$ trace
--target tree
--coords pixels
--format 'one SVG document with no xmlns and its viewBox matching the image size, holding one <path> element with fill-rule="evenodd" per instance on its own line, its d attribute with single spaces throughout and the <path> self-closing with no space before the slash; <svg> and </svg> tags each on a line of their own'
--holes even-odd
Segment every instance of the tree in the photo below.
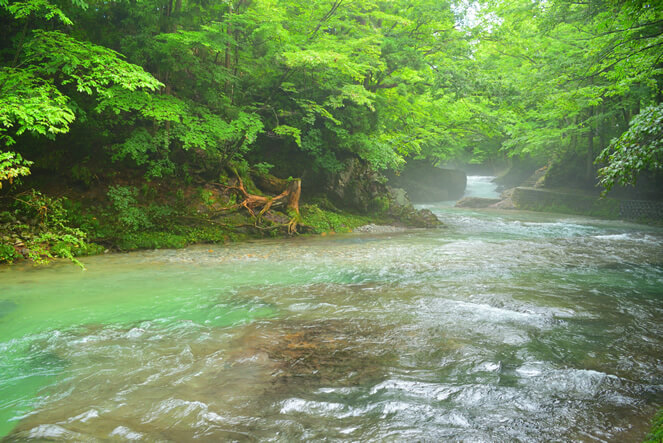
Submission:
<svg viewBox="0 0 663 443">
<path fill-rule="evenodd" d="M 646 171 L 663 171 L 663 102 L 655 106 L 647 107 L 631 120 L 629 129 L 618 138 L 614 139 L 608 147 L 604 149 L 596 160 L 608 164 L 599 170 L 600 183 L 608 192 L 615 184 L 624 185 L 635 185 L 639 173 Z"/>
<path fill-rule="evenodd" d="M 69 28 L 73 23 L 60 8 L 46 0 L 31 0 L 10 2 L 3 0 L 0 4 L 2 22 L 8 24 L 8 29 L 21 29 L 13 37 L 13 53 L 5 52 L 5 56 L 0 59 L 0 150 L 16 143 L 16 137 L 26 133 L 52 138 L 56 135 L 68 132 L 76 116 L 77 105 L 75 99 L 77 94 L 95 95 L 101 97 L 112 95 L 112 87 L 133 91 L 142 88 L 156 91 L 162 84 L 139 67 L 123 60 L 121 55 L 109 49 L 76 39 L 54 27 Z M 29 173 L 30 162 L 23 160 L 20 155 L 12 152 L 0 152 L 2 159 L 0 166 L 0 180 L 14 178 Z M 35 25 L 48 25 L 51 29 L 31 28 Z M 84 8 L 88 5 L 79 1 L 78 5 Z"/>
<path fill-rule="evenodd" d="M 496 115 L 495 122 L 502 137 L 502 150 L 511 156 L 534 155 L 573 171 L 573 176 L 586 185 L 595 183 L 594 160 L 611 138 L 619 136 L 640 107 L 660 100 L 663 48 L 663 15 L 660 9 L 641 1 L 618 2 L 611 0 L 592 0 L 588 2 L 558 0 L 550 2 L 486 2 L 480 12 L 485 27 L 479 37 L 475 54 L 476 66 L 491 77 L 476 93 L 488 99 L 487 111 Z"/>
</svg>

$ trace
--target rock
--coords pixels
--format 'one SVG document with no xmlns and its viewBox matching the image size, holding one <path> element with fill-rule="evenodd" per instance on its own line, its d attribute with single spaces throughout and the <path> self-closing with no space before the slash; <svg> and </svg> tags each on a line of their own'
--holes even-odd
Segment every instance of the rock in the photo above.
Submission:
<svg viewBox="0 0 663 443">
<path fill-rule="evenodd" d="M 451 169 L 444 169 L 433 166 L 429 162 L 421 160 L 410 160 L 400 175 L 388 174 L 390 185 L 405 189 L 410 199 L 417 202 L 427 202 L 451 200 L 462 197 L 466 187 L 467 179 L 466 175 L 463 171 Z"/>
<path fill-rule="evenodd" d="M 361 226 L 354 229 L 353 232 L 372 233 L 388 233 L 401 232 L 405 230 L 405 228 L 401 227 L 386 225 L 367 224 L 367 225 Z"/>
<path fill-rule="evenodd" d="M 356 211 L 362 213 L 369 213 L 381 216 L 396 224 L 412 227 L 430 228 L 440 226 L 441 223 L 433 213 L 427 210 L 418 210 L 413 207 L 409 199 L 409 194 L 404 189 L 391 187 L 386 184 L 383 176 L 372 170 L 364 163 L 357 158 L 352 158 L 345 161 L 345 170 L 327 177 L 325 192 L 331 202 L 337 207 Z"/>
<path fill-rule="evenodd" d="M 325 193 L 329 198 L 333 204 L 341 208 L 348 208 L 364 213 L 377 209 L 375 206 L 381 204 L 375 200 L 388 194 L 388 189 L 386 185 L 380 182 L 378 174 L 357 158 L 352 158 L 345 161 L 343 170 L 327 177 L 325 189 Z"/>
<path fill-rule="evenodd" d="M 509 188 L 501 192 L 500 197 L 502 200 L 511 199 L 512 196 L 514 192 L 515 188 Z"/>
<path fill-rule="evenodd" d="M 486 208 L 492 205 L 497 204 L 502 201 L 499 199 L 489 198 L 473 197 L 465 197 L 456 203 L 455 207 L 464 208 Z"/>
<path fill-rule="evenodd" d="M 404 219 L 409 223 L 409 225 L 414 227 L 431 228 L 439 227 L 443 225 L 443 224 L 430 210 L 426 209 L 417 210 L 412 207 L 413 211 Z"/>
<path fill-rule="evenodd" d="M 509 197 L 504 199 L 499 201 L 499 202 L 489 206 L 489 208 L 498 209 L 517 209 L 511 197 Z"/>
<path fill-rule="evenodd" d="M 500 190 L 501 189 L 512 188 L 520 185 L 535 173 L 535 171 L 541 167 L 541 164 L 536 160 L 528 158 L 523 159 L 519 158 L 511 160 L 512 164 L 507 170 L 502 173 L 494 180 Z"/>
<path fill-rule="evenodd" d="M 411 204 L 408 198 L 407 194 L 405 190 L 401 188 L 390 188 L 391 199 L 395 202 L 394 203 L 401 206 L 405 206 Z"/>
</svg>

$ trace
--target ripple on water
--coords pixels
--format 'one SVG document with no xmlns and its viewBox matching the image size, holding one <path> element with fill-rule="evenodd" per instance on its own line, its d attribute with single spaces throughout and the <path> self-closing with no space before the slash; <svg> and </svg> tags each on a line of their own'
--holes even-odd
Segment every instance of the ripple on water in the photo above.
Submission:
<svg viewBox="0 0 663 443">
<path fill-rule="evenodd" d="M 662 232 L 616 223 L 577 218 L 440 210 L 449 228 L 374 235 L 259 242 L 91 258 L 86 274 L 61 268 L 16 277 L 4 271 L 0 307 L 0 392 L 11 395 L 11 403 L 0 398 L 0 406 L 20 419 L 9 439 L 92 441 L 123 440 L 311 440 L 518 441 L 585 440 L 640 441 L 663 392 L 660 289 L 663 283 Z"/>
</svg>

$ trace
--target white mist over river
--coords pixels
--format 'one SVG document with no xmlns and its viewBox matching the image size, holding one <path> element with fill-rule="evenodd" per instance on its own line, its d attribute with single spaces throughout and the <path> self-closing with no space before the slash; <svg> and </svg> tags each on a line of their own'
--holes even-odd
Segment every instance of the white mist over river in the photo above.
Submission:
<svg viewBox="0 0 663 443">
<path fill-rule="evenodd" d="M 531 441 L 570 440 L 641 441 L 663 398 L 663 230 L 624 222 L 535 213 L 461 210 L 442 205 L 426 205 L 446 224 L 446 228 L 383 234 L 352 234 L 120 254 L 85 258 L 87 272 L 62 262 L 42 269 L 24 265 L 0 268 L 0 433 L 7 441 L 47 439 L 81 441 L 129 440 L 164 441 L 204 440 L 473 441 Z M 485 197 L 491 182 L 477 178 L 484 191 L 468 185 L 469 195 Z"/>
</svg>

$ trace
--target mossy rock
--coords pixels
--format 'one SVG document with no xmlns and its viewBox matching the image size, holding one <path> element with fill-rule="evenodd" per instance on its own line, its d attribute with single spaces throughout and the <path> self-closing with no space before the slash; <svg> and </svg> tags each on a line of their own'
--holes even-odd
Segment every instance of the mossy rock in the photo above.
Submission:
<svg viewBox="0 0 663 443">
<path fill-rule="evenodd" d="M 370 223 L 372 219 L 371 217 L 352 214 L 344 212 L 335 212 L 322 209 L 316 205 L 303 205 L 300 209 L 302 220 L 302 224 L 311 227 L 315 233 L 332 232 L 350 232 L 357 227 Z"/>
</svg>

